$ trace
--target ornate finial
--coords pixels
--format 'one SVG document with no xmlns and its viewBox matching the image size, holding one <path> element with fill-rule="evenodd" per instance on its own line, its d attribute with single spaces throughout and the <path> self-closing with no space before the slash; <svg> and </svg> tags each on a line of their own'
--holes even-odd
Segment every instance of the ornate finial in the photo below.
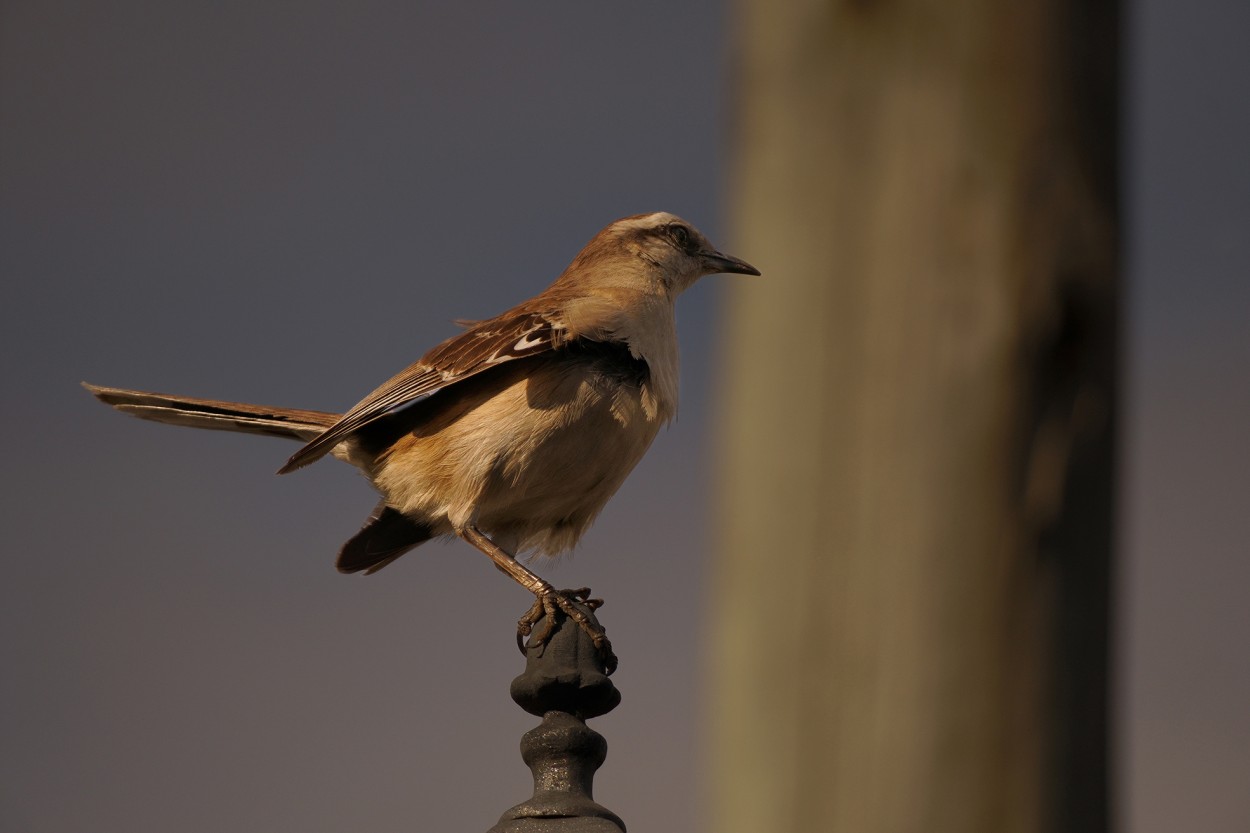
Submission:
<svg viewBox="0 0 1250 833">
<path fill-rule="evenodd" d="M 592 640 L 578 624 L 563 616 L 549 640 L 543 646 L 527 645 L 527 669 L 511 683 L 511 696 L 527 712 L 544 717 L 542 723 L 522 736 L 521 753 L 534 778 L 534 796 L 507 811 L 488 833 L 624 833 L 625 825 L 618 816 L 592 800 L 593 775 L 606 758 L 607 744 L 603 737 L 585 725 L 584 720 L 610 712 L 620 701 L 620 693 L 606 674 L 602 659 Z M 583 605 L 583 609 L 597 625 L 593 610 Z"/>
</svg>

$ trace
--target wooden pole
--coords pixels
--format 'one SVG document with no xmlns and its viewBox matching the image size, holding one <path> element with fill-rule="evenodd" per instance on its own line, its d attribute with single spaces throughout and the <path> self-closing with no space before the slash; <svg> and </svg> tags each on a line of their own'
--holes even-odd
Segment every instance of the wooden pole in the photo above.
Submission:
<svg viewBox="0 0 1250 833">
<path fill-rule="evenodd" d="M 738 1 L 733 247 L 765 273 L 734 285 L 725 338 L 724 414 L 714 597 L 712 830 L 919 833 L 1022 833 L 1108 830 L 1106 679 L 1111 551 L 1117 249 L 1116 162 L 1117 4 L 1094 0 L 811 2 Z"/>
</svg>

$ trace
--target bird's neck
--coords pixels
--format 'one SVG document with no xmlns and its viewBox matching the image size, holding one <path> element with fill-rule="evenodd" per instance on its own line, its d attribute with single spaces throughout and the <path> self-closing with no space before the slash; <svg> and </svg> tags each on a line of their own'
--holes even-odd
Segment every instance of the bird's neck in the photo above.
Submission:
<svg viewBox="0 0 1250 833">
<path fill-rule="evenodd" d="M 559 299 L 563 322 L 570 335 L 605 341 L 617 341 L 627 345 L 632 355 L 647 362 L 650 377 L 644 392 L 644 405 L 650 418 L 665 423 L 676 415 L 678 402 L 679 355 L 675 321 L 675 295 L 635 257 L 609 267 L 598 270 L 593 281 L 573 281 L 579 274 L 572 268 L 547 291 Z"/>
<path fill-rule="evenodd" d="M 644 397 L 649 416 L 661 422 L 667 422 L 676 416 L 679 396 L 679 348 L 675 323 L 675 307 L 670 299 L 656 296 L 632 306 L 617 332 L 617 337 L 628 345 L 633 355 L 646 361 L 649 369 L 649 376 Z"/>
</svg>

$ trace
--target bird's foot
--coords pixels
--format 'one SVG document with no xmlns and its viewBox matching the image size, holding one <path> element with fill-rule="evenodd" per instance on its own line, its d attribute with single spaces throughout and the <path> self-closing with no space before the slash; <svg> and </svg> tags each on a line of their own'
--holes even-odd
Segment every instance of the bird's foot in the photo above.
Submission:
<svg viewBox="0 0 1250 833">
<path fill-rule="evenodd" d="M 564 614 L 577 623 L 582 630 L 590 637 L 609 675 L 616 669 L 618 662 L 603 627 L 589 618 L 580 607 L 595 611 L 604 604 L 603 599 L 591 598 L 589 588 L 557 590 L 549 586 L 537 595 L 533 606 L 522 616 L 517 625 L 517 640 L 519 649 L 525 654 L 525 640 L 533 631 L 533 626 L 539 621 L 545 619 L 546 623 L 541 632 L 535 635 L 533 641 L 535 645 L 544 646 L 554 633 L 559 615 Z"/>
</svg>

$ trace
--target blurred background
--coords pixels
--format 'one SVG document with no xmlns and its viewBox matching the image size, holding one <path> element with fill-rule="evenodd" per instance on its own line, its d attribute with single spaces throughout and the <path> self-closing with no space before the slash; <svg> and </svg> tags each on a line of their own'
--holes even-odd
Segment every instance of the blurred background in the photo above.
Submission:
<svg viewBox="0 0 1250 833">
<path fill-rule="evenodd" d="M 522 667 L 510 634 L 530 600 L 464 544 L 429 544 L 371 579 L 336 575 L 332 558 L 375 503 L 369 488 L 347 468 L 327 463 L 281 479 L 271 476 L 294 447 L 266 438 L 178 430 L 123 418 L 92 402 L 79 382 L 338 411 L 454 331 L 453 319 L 488 317 L 542 289 L 601 226 L 625 214 L 667 209 L 690 219 L 721 247 L 771 273 L 731 204 L 738 193 L 738 45 L 750 38 L 724 3 L 528 4 L 9 2 L 0 9 L 0 361 L 6 386 L 5 579 L 0 585 L 0 829 L 7 831 L 485 829 L 531 789 L 516 743 L 533 721 L 507 699 L 507 684 Z M 1246 605 L 1250 418 L 1250 265 L 1249 54 L 1250 13 L 1241 2 L 1140 0 L 1123 6 L 1121 390 L 1119 514 L 1111 713 L 1117 814 L 1125 831 L 1243 831 L 1250 825 L 1250 605 Z M 718 790 L 706 773 L 722 635 L 709 614 L 718 560 L 718 384 L 733 376 L 722 315 L 740 275 L 705 279 L 678 305 L 683 351 L 683 408 L 571 559 L 541 568 L 559 586 L 590 585 L 609 602 L 601 614 L 621 658 L 622 707 L 593 723 L 610 744 L 595 796 L 636 830 L 707 829 Z"/>
</svg>

